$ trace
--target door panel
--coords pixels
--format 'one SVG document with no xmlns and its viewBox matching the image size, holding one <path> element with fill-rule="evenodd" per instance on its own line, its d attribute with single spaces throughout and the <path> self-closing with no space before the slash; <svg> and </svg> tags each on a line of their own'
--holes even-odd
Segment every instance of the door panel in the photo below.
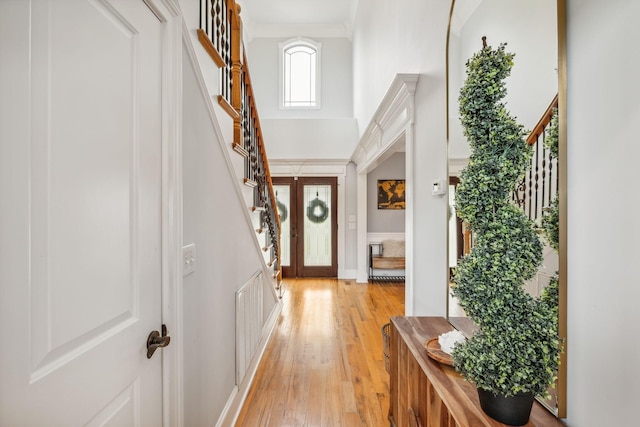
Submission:
<svg viewBox="0 0 640 427">
<path fill-rule="evenodd" d="M 3 293 L 0 308 L 4 317 L 16 330 L 5 340 L 0 371 L 0 425 L 161 425 L 162 411 L 161 356 L 147 361 L 145 345 L 148 333 L 161 325 L 161 98 L 161 24 L 142 1 L 69 1 L 59 2 L 34 1 L 22 16 L 28 29 L 29 53 L 21 53 L 17 43 L 1 40 L 2 46 L 18 69 L 2 71 L 2 79 L 22 81 L 28 93 L 16 93 L 16 98 L 2 101 L 2 110 L 21 95 L 30 98 L 26 110 L 16 110 L 15 125 L 9 124 L 12 141 L 2 138 L 2 153 L 25 165 L 24 171 L 11 171 L 14 188 L 2 187 L 2 206 L 8 208 L 8 217 L 26 215 L 23 227 L 10 227 L 4 214 L 0 221 L 2 234 L 24 251 L 10 252 L 7 261 L 16 267 L 1 271 Z"/>
<path fill-rule="evenodd" d="M 298 246 L 298 260 L 303 260 L 297 269 L 300 277 L 337 277 L 337 223 L 336 219 L 337 211 L 337 178 L 299 178 L 298 185 L 298 199 L 303 204 L 299 205 L 298 228 L 300 235 Z"/>
<path fill-rule="evenodd" d="M 290 178 L 277 177 L 273 179 L 281 221 L 281 237 L 283 277 L 337 277 L 337 178 L 316 177 Z"/>
</svg>

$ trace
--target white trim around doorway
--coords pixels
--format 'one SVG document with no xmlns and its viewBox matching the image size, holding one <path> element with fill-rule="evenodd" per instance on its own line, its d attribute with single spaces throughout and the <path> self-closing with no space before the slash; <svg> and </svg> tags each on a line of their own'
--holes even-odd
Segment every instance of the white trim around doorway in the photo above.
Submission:
<svg viewBox="0 0 640 427">
<path fill-rule="evenodd" d="M 349 159 L 325 160 L 275 159 L 269 159 L 269 165 L 272 177 L 336 177 L 338 186 L 337 218 L 338 224 L 338 278 L 343 279 L 354 279 L 354 271 L 345 269 L 346 234 L 347 230 L 346 221 L 346 190 L 345 186 L 346 180 L 347 166 L 350 161 Z"/>
</svg>

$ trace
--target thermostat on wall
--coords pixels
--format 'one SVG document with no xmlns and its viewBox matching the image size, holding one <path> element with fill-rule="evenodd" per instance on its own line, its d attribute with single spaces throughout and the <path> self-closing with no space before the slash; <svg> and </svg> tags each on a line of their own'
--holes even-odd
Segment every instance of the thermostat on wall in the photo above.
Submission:
<svg viewBox="0 0 640 427">
<path fill-rule="evenodd" d="M 432 195 L 443 195 L 446 193 L 446 189 L 444 185 L 444 181 L 442 180 L 434 180 L 432 186 Z"/>
</svg>

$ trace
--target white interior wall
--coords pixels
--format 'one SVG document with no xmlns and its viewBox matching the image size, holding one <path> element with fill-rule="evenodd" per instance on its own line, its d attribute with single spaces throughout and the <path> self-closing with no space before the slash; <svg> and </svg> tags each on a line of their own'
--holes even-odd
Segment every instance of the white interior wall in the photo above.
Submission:
<svg viewBox="0 0 640 427">
<path fill-rule="evenodd" d="M 225 151 L 230 144 L 222 140 L 217 118 L 212 116 L 205 99 L 210 96 L 200 83 L 186 47 L 183 59 L 183 233 L 184 245 L 194 243 L 196 247 L 196 271 L 183 278 L 183 311 L 184 425 L 214 425 L 222 419 L 230 419 L 235 414 L 228 414 L 227 409 L 237 404 L 236 394 L 238 390 L 236 379 L 235 293 L 255 272 L 264 270 L 264 263 L 256 243 L 254 233 L 247 219 L 248 208 L 236 188 L 239 179 L 227 160 L 229 153 Z M 270 280 L 264 280 L 264 317 L 269 316 L 277 303 Z"/>
<path fill-rule="evenodd" d="M 482 36 L 487 36 L 487 43 L 496 48 L 502 43 L 507 43 L 506 50 L 515 54 L 514 63 L 511 74 L 506 81 L 508 92 L 505 101 L 508 109 L 526 129 L 531 130 L 535 126 L 557 92 L 557 51 L 556 0 L 523 0 L 516 2 L 508 0 L 482 0 L 461 27 L 452 29 L 449 52 L 450 68 L 449 79 L 450 101 L 449 107 L 450 119 L 449 153 L 452 158 L 468 158 L 468 145 L 463 135 L 458 115 L 458 98 L 460 89 L 466 77 L 465 62 L 482 48 Z M 453 14 L 458 15 L 457 7 Z"/>
<path fill-rule="evenodd" d="M 221 160 L 220 146 L 196 79 L 192 66 L 186 54 L 183 58 L 183 88 L 184 106 L 183 129 L 183 216 L 184 220 L 183 235 L 185 245 L 192 243 L 196 244 L 197 266 L 194 273 L 184 277 L 183 285 L 184 317 L 184 385 L 185 425 L 214 425 L 235 386 L 235 332 L 233 326 L 235 321 L 234 292 L 249 278 L 250 272 L 240 278 L 238 272 L 244 269 L 231 268 L 234 261 L 252 255 L 252 251 L 237 252 L 237 247 L 247 246 L 251 243 L 243 232 L 246 228 L 237 203 L 228 203 L 226 210 L 219 210 L 219 188 L 231 188 L 226 167 Z M 222 238 L 229 230 L 234 230 L 234 237 Z M 216 242 L 229 242 L 228 249 Z M 216 327 L 222 323 L 231 327 L 222 328 Z M 226 191 L 224 198 L 234 194 L 230 191 Z M 251 264 L 257 264 L 254 259 L 250 259 Z"/>
<path fill-rule="evenodd" d="M 568 0 L 567 48 L 568 112 L 568 244 L 568 405 L 569 425 L 578 427 L 633 426 L 638 424 L 636 404 L 640 391 L 640 343 L 637 338 L 640 292 L 636 267 L 640 232 L 638 228 L 634 186 L 640 179 L 640 169 L 636 166 L 640 155 L 640 145 L 636 144 L 637 124 L 640 118 L 640 87 L 637 83 L 640 60 L 636 54 L 640 31 L 636 17 L 640 15 L 640 3 L 623 1 L 602 2 L 597 0 Z"/>
<path fill-rule="evenodd" d="M 415 21 L 427 21 L 426 12 L 428 2 L 398 1 L 392 7 L 374 0 L 359 0 L 358 3 L 353 33 L 353 69 L 354 81 L 353 100 L 354 116 L 358 122 L 360 137 L 364 131 L 397 73 L 417 73 L 421 71 L 419 65 L 421 61 L 411 48 L 422 44 L 422 28 L 414 34 L 411 30 L 419 28 Z M 407 22 L 401 22 L 406 16 Z"/>
<path fill-rule="evenodd" d="M 406 315 L 445 315 L 447 272 L 446 247 L 447 201 L 445 197 L 431 195 L 431 184 L 434 179 L 446 179 L 447 150 L 446 135 L 445 37 L 448 23 L 449 2 L 400 1 L 392 6 L 371 0 L 360 0 L 353 36 L 354 100 L 354 113 L 358 121 L 360 134 L 366 128 L 397 73 L 420 73 L 415 95 L 415 125 L 406 139 L 406 175 L 414 178 L 407 182 L 407 203 L 405 227 L 407 235 L 407 260 Z"/>
<path fill-rule="evenodd" d="M 288 118 L 264 119 L 260 120 L 269 159 L 349 159 L 357 141 L 357 125 L 354 119 L 336 118 Z"/>
<path fill-rule="evenodd" d="M 473 54 L 479 51 L 482 45 L 481 36 L 487 36 L 487 43 L 495 48 L 502 43 L 507 43 L 506 50 L 515 54 L 511 75 L 507 79 L 508 93 L 505 100 L 510 111 L 517 116 L 520 122 L 530 129 L 535 125 L 557 91 L 557 53 L 556 0 L 521 0 L 514 2 L 507 0 L 483 0 L 462 28 L 460 35 L 460 48 L 457 54 L 460 68 L 451 70 L 450 81 L 453 87 L 459 89 L 467 76 L 464 64 Z"/>
<path fill-rule="evenodd" d="M 280 109 L 279 104 L 279 81 L 280 77 L 279 56 L 279 43 L 289 40 L 289 38 L 254 38 L 248 48 L 251 53 L 248 60 L 256 102 L 260 116 L 261 125 L 269 158 L 274 159 L 348 159 L 353 151 L 357 142 L 357 124 L 353 117 L 352 91 L 351 42 L 345 38 L 319 38 L 314 40 L 321 43 L 321 97 L 320 109 Z"/>
<path fill-rule="evenodd" d="M 249 44 L 250 55 L 248 59 L 254 93 L 261 120 L 279 118 L 352 118 L 353 114 L 352 99 L 351 95 L 352 89 L 351 42 L 345 38 L 313 38 L 314 41 L 321 43 L 321 104 L 319 109 L 279 109 L 279 86 L 280 78 L 279 55 L 279 44 L 291 38 L 254 38 Z"/>
</svg>

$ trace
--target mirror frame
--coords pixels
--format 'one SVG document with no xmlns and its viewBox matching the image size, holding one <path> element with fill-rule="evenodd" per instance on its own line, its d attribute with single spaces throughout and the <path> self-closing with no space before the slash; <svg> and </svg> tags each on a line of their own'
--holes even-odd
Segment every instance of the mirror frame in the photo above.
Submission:
<svg viewBox="0 0 640 427">
<path fill-rule="evenodd" d="M 559 261 L 559 299 L 558 303 L 559 337 L 563 345 L 558 372 L 557 386 L 557 410 L 555 414 L 558 418 L 566 418 L 567 392 L 567 277 L 567 90 L 566 67 L 566 0 L 557 0 L 557 28 L 558 80 L 558 101 L 559 137 L 558 144 L 559 148 L 558 163 L 559 182 L 558 187 L 559 209 L 559 243 L 560 249 L 558 253 Z M 450 99 L 449 86 L 449 50 L 451 23 L 454 12 L 456 0 L 451 0 L 446 39 L 446 101 L 447 121 L 446 126 L 447 148 L 449 144 L 450 132 L 449 125 L 449 103 Z M 447 295 L 446 306 L 447 320 L 449 320 L 449 280 L 447 280 Z M 447 239 L 447 255 L 449 252 L 449 244 Z M 447 177 L 449 166 L 447 163 Z"/>
</svg>

